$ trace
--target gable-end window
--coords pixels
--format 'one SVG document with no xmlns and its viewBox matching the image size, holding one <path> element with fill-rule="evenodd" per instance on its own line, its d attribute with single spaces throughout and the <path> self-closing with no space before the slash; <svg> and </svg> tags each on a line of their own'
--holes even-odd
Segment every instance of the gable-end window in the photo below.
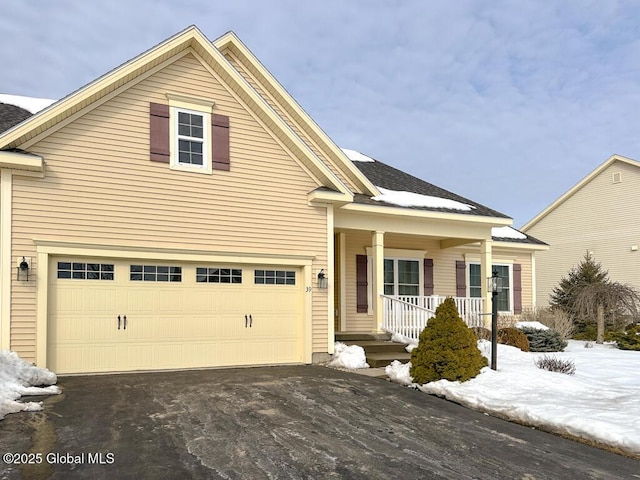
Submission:
<svg viewBox="0 0 640 480">
<path fill-rule="evenodd" d="M 205 167 L 205 160 L 204 153 L 206 150 L 206 142 L 204 124 L 204 114 L 188 110 L 176 109 L 176 113 L 175 118 L 177 122 L 176 130 L 178 143 L 177 164 L 183 166 L 188 165 L 196 167 Z"/>
<path fill-rule="evenodd" d="M 169 105 L 150 103 L 150 161 L 168 163 L 171 169 L 199 173 L 212 174 L 213 170 L 230 171 L 229 117 L 212 112 L 214 105 L 214 100 L 173 94 L 167 94 Z"/>
<path fill-rule="evenodd" d="M 511 265 L 498 265 L 494 264 L 492 267 L 492 271 L 497 271 L 498 277 L 502 279 L 502 291 L 497 295 L 498 311 L 503 312 L 511 312 L 512 310 L 511 268 Z M 469 264 L 469 297 L 481 297 L 481 287 L 482 283 L 481 268 L 480 264 L 471 263 L 473 264 Z"/>
</svg>

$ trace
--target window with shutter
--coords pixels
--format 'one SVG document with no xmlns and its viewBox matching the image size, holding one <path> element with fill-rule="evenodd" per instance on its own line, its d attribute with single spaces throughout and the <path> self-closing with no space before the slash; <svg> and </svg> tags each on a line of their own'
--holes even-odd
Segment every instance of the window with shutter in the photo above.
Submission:
<svg viewBox="0 0 640 480">
<path fill-rule="evenodd" d="M 201 173 L 212 174 L 214 170 L 230 171 L 229 116 L 211 113 L 214 104 L 213 100 L 194 97 L 186 97 L 179 95 L 167 94 L 169 105 L 150 103 L 150 161 L 169 163 L 171 169 Z"/>
</svg>

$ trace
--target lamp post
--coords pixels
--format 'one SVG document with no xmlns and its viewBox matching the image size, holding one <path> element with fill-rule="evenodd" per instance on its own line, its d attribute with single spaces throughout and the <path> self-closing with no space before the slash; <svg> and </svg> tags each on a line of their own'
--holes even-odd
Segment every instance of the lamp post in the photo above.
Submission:
<svg viewBox="0 0 640 480">
<path fill-rule="evenodd" d="M 502 278 L 499 277 L 497 270 L 493 270 L 492 276 L 488 278 L 488 288 L 492 293 L 492 333 L 491 340 L 492 338 L 491 359 L 491 369 L 496 370 L 497 368 L 497 322 L 498 314 L 497 295 L 502 289 Z"/>
</svg>

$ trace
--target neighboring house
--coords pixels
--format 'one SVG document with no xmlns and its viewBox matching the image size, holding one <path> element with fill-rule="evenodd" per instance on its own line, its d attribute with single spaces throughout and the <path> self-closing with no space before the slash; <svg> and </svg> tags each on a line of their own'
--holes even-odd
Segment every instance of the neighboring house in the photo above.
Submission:
<svg viewBox="0 0 640 480">
<path fill-rule="evenodd" d="M 508 286 L 500 295 L 500 309 L 514 314 L 533 303 L 533 255 L 547 245 L 510 228 L 511 218 L 353 151 L 343 151 L 335 145 L 232 32 L 211 43 L 196 27 L 190 27 L 0 135 L 0 345 L 59 373 L 103 372 L 322 361 L 333 351 L 335 331 L 378 331 L 392 321 L 410 321 L 408 316 L 435 306 L 445 295 L 455 296 L 468 322 L 482 322 L 491 307 L 485 279 L 495 267 Z"/>
<path fill-rule="evenodd" d="M 618 155 L 613 155 L 531 220 L 522 228 L 523 232 L 543 238 L 550 244 L 550 249 L 536 255 L 537 305 L 547 305 L 553 289 L 572 267 L 578 265 L 587 252 L 592 252 L 594 259 L 601 264 L 612 280 L 640 287 L 640 162 Z"/>
</svg>

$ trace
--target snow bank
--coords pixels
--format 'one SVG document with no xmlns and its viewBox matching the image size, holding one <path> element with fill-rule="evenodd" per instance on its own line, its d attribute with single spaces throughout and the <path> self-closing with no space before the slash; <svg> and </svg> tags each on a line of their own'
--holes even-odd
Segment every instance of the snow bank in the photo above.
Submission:
<svg viewBox="0 0 640 480">
<path fill-rule="evenodd" d="M 340 368 L 353 369 L 369 368 L 369 366 L 366 362 L 366 357 L 364 349 L 360 346 L 356 345 L 351 345 L 347 346 L 346 344 L 340 342 L 336 342 L 334 348 L 334 354 L 332 359 L 327 366 Z"/>
<path fill-rule="evenodd" d="M 15 352 L 0 349 L 0 420 L 4 418 L 7 414 L 22 411 L 36 411 L 42 409 L 42 402 L 31 402 L 23 403 L 16 401 L 23 395 L 39 395 L 60 394 L 60 388 L 54 385 L 57 381 L 57 376 L 49 370 L 37 367 L 20 358 Z M 50 385 L 45 387 L 42 385 Z"/>
<path fill-rule="evenodd" d="M 640 455 L 640 416 L 633 414 L 637 410 L 640 385 L 639 352 L 618 350 L 612 345 L 596 345 L 592 348 L 584 348 L 584 342 L 570 340 L 566 351 L 550 354 L 560 359 L 572 360 L 577 368 L 574 376 L 543 370 L 535 366 L 535 359 L 548 354 L 521 351 L 514 347 L 498 344 L 497 371 L 485 367 L 478 376 L 466 382 L 452 382 L 444 380 L 428 383 L 418 387 L 423 392 L 440 396 L 474 409 L 504 417 L 521 423 L 545 428 L 561 434 L 567 434 L 607 444 Z M 388 367 L 387 373 L 391 379 L 405 385 L 409 385 L 408 364 L 393 364 Z M 477 345 L 485 356 L 490 355 L 490 342 L 480 340 Z"/>
<path fill-rule="evenodd" d="M 385 373 L 390 379 L 392 381 L 399 383 L 403 385 L 413 385 L 413 380 L 410 374 L 411 361 L 404 364 L 397 360 L 394 360 L 391 364 L 385 367 Z"/>
<path fill-rule="evenodd" d="M 409 353 L 418 345 L 418 340 L 403 335 L 398 333 L 393 333 L 391 340 L 393 342 L 406 344 L 405 350 Z"/>
</svg>

